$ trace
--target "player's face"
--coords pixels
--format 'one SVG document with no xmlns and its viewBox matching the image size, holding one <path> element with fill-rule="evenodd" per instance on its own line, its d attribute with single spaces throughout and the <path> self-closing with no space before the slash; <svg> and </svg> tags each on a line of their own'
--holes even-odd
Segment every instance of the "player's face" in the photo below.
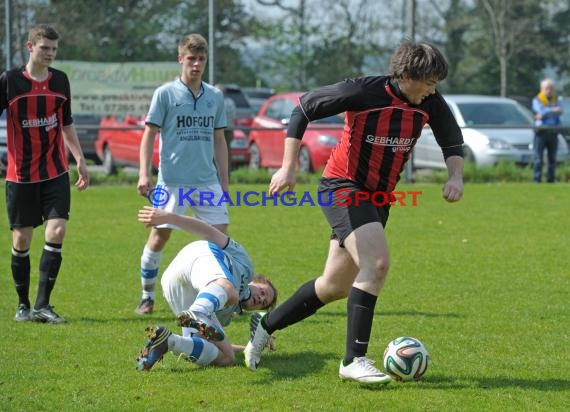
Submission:
<svg viewBox="0 0 570 412">
<path fill-rule="evenodd" d="M 272 288 L 267 284 L 255 283 L 250 283 L 251 297 L 246 301 L 242 303 L 242 307 L 247 310 L 251 310 L 266 309 L 274 299 L 274 292 Z"/>
<path fill-rule="evenodd" d="M 413 80 L 409 78 L 403 78 L 398 83 L 400 89 L 410 103 L 415 104 L 420 104 L 424 99 L 430 95 L 435 93 L 436 87 L 438 83 L 436 80 Z"/>
<path fill-rule="evenodd" d="M 207 60 L 207 55 L 204 53 L 195 53 L 191 51 L 188 51 L 184 54 L 178 56 L 179 63 L 182 65 L 182 72 L 183 78 L 188 81 L 197 80 L 201 80 L 202 76 L 204 72 Z"/>
<path fill-rule="evenodd" d="M 55 59 L 57 53 L 58 45 L 58 41 L 42 38 L 34 44 L 30 42 L 27 43 L 27 47 L 30 54 L 30 59 L 32 63 L 41 66 L 48 67 L 52 64 Z"/>
</svg>

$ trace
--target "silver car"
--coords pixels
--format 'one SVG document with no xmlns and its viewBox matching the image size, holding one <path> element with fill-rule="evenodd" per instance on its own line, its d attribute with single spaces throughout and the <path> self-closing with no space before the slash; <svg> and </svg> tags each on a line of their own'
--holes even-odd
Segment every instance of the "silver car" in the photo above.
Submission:
<svg viewBox="0 0 570 412">
<path fill-rule="evenodd" d="M 512 99 L 500 97 L 475 95 L 443 95 L 462 130 L 464 141 L 464 152 L 465 160 L 472 162 L 479 166 L 493 165 L 501 161 L 506 161 L 524 165 L 532 163 L 534 134 L 533 125 L 533 115 L 528 109 Z M 412 160 L 414 168 L 445 168 L 442 152 L 436 141 L 430 127 L 426 125 L 415 147 Z M 557 159 L 560 163 L 569 159 L 568 145 L 563 137 L 559 135 Z"/>
</svg>

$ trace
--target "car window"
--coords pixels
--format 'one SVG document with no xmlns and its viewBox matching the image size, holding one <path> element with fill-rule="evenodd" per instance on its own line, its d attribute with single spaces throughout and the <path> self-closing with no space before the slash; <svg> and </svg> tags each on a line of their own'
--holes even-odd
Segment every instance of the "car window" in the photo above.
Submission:
<svg viewBox="0 0 570 412">
<path fill-rule="evenodd" d="M 531 112 L 520 105 L 500 102 L 478 102 L 476 103 L 458 103 L 457 105 L 467 126 L 522 126 L 526 127 L 532 125 L 533 120 Z"/>
<path fill-rule="evenodd" d="M 251 107 L 250 103 L 245 95 L 241 90 L 233 89 L 228 88 L 226 92 L 228 97 L 230 97 L 234 102 L 237 108 L 246 108 L 251 109 Z"/>
<path fill-rule="evenodd" d="M 297 104 L 289 100 L 285 100 L 283 105 L 281 109 L 280 119 L 290 119 L 291 115 L 292 112 L 296 105 Z"/>
<path fill-rule="evenodd" d="M 285 100 L 281 99 L 277 99 L 268 104 L 265 111 L 265 116 L 270 118 L 275 119 L 280 121 L 282 119 L 281 115 L 283 111 L 283 107 L 285 103 Z"/>
</svg>

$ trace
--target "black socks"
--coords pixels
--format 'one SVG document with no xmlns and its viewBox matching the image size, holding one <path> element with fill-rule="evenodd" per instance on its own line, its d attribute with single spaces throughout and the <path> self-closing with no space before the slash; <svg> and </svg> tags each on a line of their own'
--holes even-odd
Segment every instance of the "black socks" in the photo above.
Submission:
<svg viewBox="0 0 570 412">
<path fill-rule="evenodd" d="M 361 290 L 353 287 L 349 293 L 347 304 L 347 322 L 346 351 L 344 361 L 345 366 L 351 363 L 355 357 L 362 357 L 366 354 L 371 333 L 372 324 L 377 297 Z"/>
<path fill-rule="evenodd" d="M 29 297 L 30 275 L 30 263 L 29 250 L 21 251 L 12 248 L 11 267 L 14 284 L 19 300 L 19 304 L 25 304 L 29 309 L 30 305 Z"/>
<path fill-rule="evenodd" d="M 315 278 L 300 287 L 293 295 L 274 310 L 268 313 L 262 320 L 262 325 L 267 332 L 271 334 L 276 330 L 280 330 L 298 322 L 314 314 L 320 308 L 325 305 L 317 298 L 315 287 Z"/>
<path fill-rule="evenodd" d="M 49 304 L 50 296 L 56 281 L 62 261 L 61 252 L 61 244 L 57 244 L 46 242 L 40 259 L 39 272 L 39 279 L 38 292 L 34 308 L 39 309 Z"/>
</svg>

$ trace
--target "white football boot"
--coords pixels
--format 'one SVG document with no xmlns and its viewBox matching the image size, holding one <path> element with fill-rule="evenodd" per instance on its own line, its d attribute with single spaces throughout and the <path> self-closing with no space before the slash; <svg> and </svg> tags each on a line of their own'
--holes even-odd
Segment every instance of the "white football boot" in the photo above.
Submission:
<svg viewBox="0 0 570 412">
<path fill-rule="evenodd" d="M 364 385 L 379 385 L 388 383 L 393 379 L 388 375 L 384 374 L 372 364 L 375 362 L 365 357 L 355 357 L 352 363 L 344 367 L 342 360 L 339 369 L 339 377 L 344 380 L 353 380 Z"/>
</svg>

